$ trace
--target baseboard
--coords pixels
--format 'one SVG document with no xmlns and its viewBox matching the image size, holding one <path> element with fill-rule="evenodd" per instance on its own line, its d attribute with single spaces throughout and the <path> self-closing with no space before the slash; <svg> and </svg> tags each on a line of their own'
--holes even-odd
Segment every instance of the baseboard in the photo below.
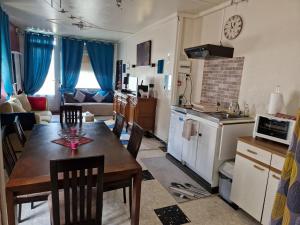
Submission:
<svg viewBox="0 0 300 225">
<path fill-rule="evenodd" d="M 211 185 L 209 183 L 196 173 L 186 166 L 184 165 L 179 161 L 171 155 L 168 152 L 166 155 L 166 158 L 174 164 L 185 173 L 194 180 L 207 190 L 209 192 L 212 194 L 218 193 L 218 187 L 211 187 Z"/>
</svg>

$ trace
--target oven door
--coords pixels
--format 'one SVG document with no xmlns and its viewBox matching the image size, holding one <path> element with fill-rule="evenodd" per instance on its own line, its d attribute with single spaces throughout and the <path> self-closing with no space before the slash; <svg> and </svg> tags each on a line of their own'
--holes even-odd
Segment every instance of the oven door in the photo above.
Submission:
<svg viewBox="0 0 300 225">
<path fill-rule="evenodd" d="M 260 116 L 258 118 L 256 130 L 257 136 L 263 137 L 271 140 L 278 141 L 282 143 L 286 142 L 289 136 L 290 126 L 290 121 L 278 120 L 271 118 Z"/>
</svg>

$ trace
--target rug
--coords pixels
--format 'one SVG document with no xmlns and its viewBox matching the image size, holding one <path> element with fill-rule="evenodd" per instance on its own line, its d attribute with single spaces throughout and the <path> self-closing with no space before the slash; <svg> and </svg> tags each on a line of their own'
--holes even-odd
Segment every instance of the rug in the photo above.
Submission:
<svg viewBox="0 0 300 225">
<path fill-rule="evenodd" d="M 143 158 L 142 161 L 147 168 L 158 182 L 173 196 L 175 200 L 179 203 L 185 202 L 197 199 L 211 196 L 211 194 L 207 191 L 199 184 L 187 175 L 171 162 L 164 157 L 155 157 L 153 158 Z"/>
</svg>

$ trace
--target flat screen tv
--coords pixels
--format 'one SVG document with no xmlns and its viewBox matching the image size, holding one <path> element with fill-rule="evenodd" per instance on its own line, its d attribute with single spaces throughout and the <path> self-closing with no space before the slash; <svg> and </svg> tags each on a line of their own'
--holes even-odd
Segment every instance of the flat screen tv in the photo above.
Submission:
<svg viewBox="0 0 300 225">
<path fill-rule="evenodd" d="M 150 41 L 144 42 L 137 45 L 137 66 L 147 66 L 151 65 L 151 46 L 152 44 L 151 39 Z"/>
</svg>

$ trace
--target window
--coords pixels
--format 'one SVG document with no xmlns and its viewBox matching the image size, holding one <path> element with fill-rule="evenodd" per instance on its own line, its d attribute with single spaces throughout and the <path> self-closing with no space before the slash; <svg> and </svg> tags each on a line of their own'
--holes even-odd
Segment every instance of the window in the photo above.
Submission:
<svg viewBox="0 0 300 225">
<path fill-rule="evenodd" d="M 86 50 L 85 48 L 83 55 L 82 61 L 81 68 L 77 85 L 76 84 L 76 88 L 99 89 L 100 89 L 100 87 L 97 81 L 91 64 L 90 59 Z"/>
<path fill-rule="evenodd" d="M 42 87 L 35 95 L 43 95 L 41 96 L 48 95 L 55 95 L 55 65 L 54 67 L 55 62 L 54 51 L 52 53 L 51 63 L 50 64 L 48 73 L 44 83 Z"/>
</svg>

